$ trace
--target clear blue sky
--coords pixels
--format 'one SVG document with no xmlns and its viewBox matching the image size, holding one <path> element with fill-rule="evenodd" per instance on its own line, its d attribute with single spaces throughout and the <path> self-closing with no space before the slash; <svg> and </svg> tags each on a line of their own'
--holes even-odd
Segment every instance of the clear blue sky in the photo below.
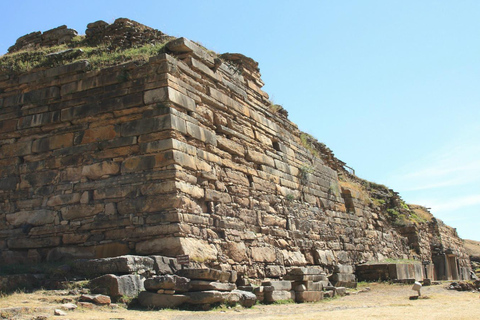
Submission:
<svg viewBox="0 0 480 320">
<path fill-rule="evenodd" d="M 458 230 L 461 237 L 480 241 L 480 1 L 403 0 L 399 1 L 319 1 L 69 1 L 3 1 L 0 25 L 0 53 L 5 53 L 18 37 L 33 31 L 43 31 L 65 24 L 83 34 L 87 24 L 97 20 L 111 22 L 120 17 L 127 17 L 175 36 L 183 36 L 196 41 L 217 52 L 241 52 L 259 62 L 266 90 L 274 102 L 289 110 L 291 120 L 331 148 L 338 157 L 356 170 L 360 177 L 386 185 L 400 192 L 406 201 L 430 207 L 435 215 Z"/>
</svg>

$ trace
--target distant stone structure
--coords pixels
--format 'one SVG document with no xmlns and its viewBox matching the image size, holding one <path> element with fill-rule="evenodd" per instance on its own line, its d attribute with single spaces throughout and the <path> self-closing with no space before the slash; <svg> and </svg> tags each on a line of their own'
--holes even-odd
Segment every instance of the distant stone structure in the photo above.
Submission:
<svg viewBox="0 0 480 320">
<path fill-rule="evenodd" d="M 112 257 L 125 254 L 174 256 L 187 253 L 193 261 L 251 278 L 279 278 L 295 267 L 316 266 L 332 273 L 337 265 L 353 265 L 387 259 L 415 259 L 425 264 L 423 277 L 438 279 L 466 279 L 470 271 L 469 259 L 455 230 L 436 219 L 414 219 L 413 206 L 406 206 L 392 190 L 360 179 L 349 172 L 327 147 L 303 133 L 288 119 L 286 110 L 272 104 L 263 90 L 257 62 L 240 54 L 216 55 L 188 39 L 180 38 L 169 41 L 164 52 L 143 64 L 129 63 L 92 71 L 87 60 L 21 74 L 0 73 L 0 263 L 9 264 L 63 259 Z M 148 44 L 169 38 L 162 33 L 126 19 L 120 19 L 111 25 L 101 22 L 89 24 L 86 36 L 93 44 L 105 41 L 119 47 Z M 54 30 L 22 36 L 9 52 L 71 41 L 77 31 L 60 27 Z M 414 207 L 427 215 L 426 208 Z"/>
</svg>

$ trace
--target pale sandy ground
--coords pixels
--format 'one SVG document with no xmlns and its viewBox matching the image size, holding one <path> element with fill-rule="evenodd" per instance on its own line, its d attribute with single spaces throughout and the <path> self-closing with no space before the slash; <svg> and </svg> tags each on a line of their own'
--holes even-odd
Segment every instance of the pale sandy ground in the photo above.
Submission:
<svg viewBox="0 0 480 320">
<path fill-rule="evenodd" d="M 173 310 L 151 311 L 127 310 L 121 307 L 113 309 L 109 307 L 98 307 L 93 310 L 81 309 L 74 311 L 69 311 L 67 317 L 53 316 L 53 308 L 57 308 L 65 296 L 47 294 L 43 292 L 37 292 L 33 294 L 14 294 L 0 298 L 0 308 L 15 307 L 27 307 L 31 308 L 20 315 L 9 314 L 2 314 L 7 319 L 34 319 L 38 315 L 48 315 L 48 319 L 70 320 L 79 319 L 96 319 L 155 320 L 166 319 L 187 320 L 204 319 L 208 320 L 219 319 L 260 319 L 264 320 L 275 319 L 286 319 L 290 320 L 301 319 L 406 319 L 480 319 L 480 293 L 461 292 L 445 290 L 446 283 L 438 286 L 423 287 L 422 294 L 430 299 L 416 300 L 409 300 L 409 296 L 414 295 L 410 285 L 369 284 L 371 291 L 341 298 L 314 303 L 278 305 L 257 305 L 250 309 L 235 308 L 223 310 L 203 311 L 181 311 Z M 33 307 L 45 308 L 39 312 L 30 312 Z"/>
</svg>

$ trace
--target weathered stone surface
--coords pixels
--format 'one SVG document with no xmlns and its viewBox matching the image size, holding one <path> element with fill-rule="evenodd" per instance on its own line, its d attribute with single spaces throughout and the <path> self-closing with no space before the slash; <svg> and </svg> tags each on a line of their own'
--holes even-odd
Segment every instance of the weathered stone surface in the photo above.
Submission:
<svg viewBox="0 0 480 320">
<path fill-rule="evenodd" d="M 150 256 L 154 261 L 154 267 L 153 267 L 157 275 L 173 274 L 182 267 L 177 263 L 176 258 L 172 258 L 163 256 Z"/>
<path fill-rule="evenodd" d="M 334 269 L 334 273 L 352 274 L 354 273 L 353 266 L 351 265 L 336 265 Z"/>
<path fill-rule="evenodd" d="M 99 305 L 106 305 L 111 303 L 111 301 L 110 297 L 105 295 L 99 294 L 92 295 L 90 294 L 83 294 L 79 297 L 79 301 L 86 302 L 90 302 Z"/>
<path fill-rule="evenodd" d="M 294 282 L 292 285 L 292 286 L 295 291 L 322 291 L 323 289 L 323 283 L 321 282 L 307 281 L 303 281 L 305 282 Z"/>
<path fill-rule="evenodd" d="M 291 290 L 292 291 L 280 291 L 274 290 L 276 291 L 266 291 L 264 294 L 264 301 L 268 303 L 272 303 L 277 301 L 294 300 L 295 300 L 295 291 Z"/>
<path fill-rule="evenodd" d="M 226 293 L 225 294 L 226 298 L 226 302 L 231 304 L 236 303 L 237 303 L 246 308 L 251 308 L 256 303 L 257 297 L 254 293 L 248 291 L 238 290 L 233 290 L 233 291 Z"/>
<path fill-rule="evenodd" d="M 346 294 L 346 288 L 344 287 L 335 287 L 335 294 L 339 296 L 345 296 Z"/>
<path fill-rule="evenodd" d="M 90 179 L 95 180 L 103 177 L 117 174 L 120 170 L 120 168 L 119 164 L 111 161 L 107 161 L 103 162 L 97 163 L 83 167 L 82 171 L 82 175 Z"/>
<path fill-rule="evenodd" d="M 217 270 L 209 268 L 205 268 L 201 269 L 181 269 L 176 272 L 179 276 L 191 279 L 192 280 L 208 280 L 213 281 L 228 282 L 230 277 L 230 273 L 225 271 Z"/>
<path fill-rule="evenodd" d="M 190 259 L 204 261 L 213 260 L 217 259 L 218 252 L 214 246 L 209 245 L 207 241 L 190 238 L 168 237 L 166 238 L 161 238 L 140 242 L 136 246 L 137 253 L 142 254 L 162 254 L 176 256 L 185 254 L 190 256 Z"/>
<path fill-rule="evenodd" d="M 252 258 L 254 261 L 261 262 L 274 262 L 276 259 L 276 252 L 274 248 L 266 247 L 252 247 L 251 250 Z"/>
<path fill-rule="evenodd" d="M 225 291 L 231 291 L 235 289 L 236 289 L 236 285 L 233 283 L 227 283 L 214 281 L 198 280 L 192 280 L 189 284 L 189 290 L 192 291 L 206 291 L 210 290 Z"/>
<path fill-rule="evenodd" d="M 85 272 L 89 274 L 122 274 L 135 273 L 140 274 L 153 272 L 154 260 L 149 257 L 126 255 L 117 257 L 109 258 L 85 260 L 76 260 L 74 266 L 75 269 L 80 272 Z"/>
<path fill-rule="evenodd" d="M 323 292 L 321 291 L 297 291 L 295 294 L 295 301 L 299 303 L 308 302 L 314 302 L 319 301 L 323 299 Z"/>
<path fill-rule="evenodd" d="M 10 225 L 17 226 L 26 225 L 26 224 L 34 226 L 38 226 L 48 224 L 50 224 L 54 222 L 57 215 L 55 211 L 48 210 L 44 209 L 28 211 L 22 211 L 11 214 L 6 214 L 6 220 Z"/>
<path fill-rule="evenodd" d="M 146 291 L 141 291 L 138 297 L 139 302 L 143 307 L 152 308 L 174 308 L 179 306 L 189 301 L 189 297 L 185 295 L 176 294 L 170 295 L 172 294 L 162 294 L 154 293 Z"/>
<path fill-rule="evenodd" d="M 190 288 L 190 280 L 184 277 L 180 277 L 176 275 L 164 275 L 160 276 L 155 276 L 151 278 L 145 280 L 144 286 L 147 291 L 157 292 L 160 289 L 169 290 L 173 290 L 179 293 L 183 292 L 187 292 Z"/>
<path fill-rule="evenodd" d="M 92 293 L 96 293 L 110 296 L 111 297 L 119 297 L 123 296 L 132 297 L 136 297 L 140 292 L 144 290 L 144 279 L 138 275 L 129 275 L 117 276 L 112 274 L 108 274 L 96 278 L 91 280 L 89 284 L 90 289 Z"/>
<path fill-rule="evenodd" d="M 263 283 L 262 281 L 262 286 L 271 286 L 275 289 L 273 290 L 281 290 L 288 291 L 292 290 L 292 282 L 290 281 L 264 281 Z"/>
<path fill-rule="evenodd" d="M 187 302 L 191 304 L 209 304 L 220 303 L 224 302 L 226 298 L 224 294 L 223 295 L 221 291 L 210 290 L 208 291 L 186 292 L 188 293 L 184 294 L 189 298 Z"/>
</svg>

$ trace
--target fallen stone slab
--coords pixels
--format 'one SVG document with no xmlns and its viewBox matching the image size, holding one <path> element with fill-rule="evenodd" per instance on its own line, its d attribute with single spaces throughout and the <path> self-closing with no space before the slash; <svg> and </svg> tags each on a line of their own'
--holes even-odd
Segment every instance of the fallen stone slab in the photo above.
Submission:
<svg viewBox="0 0 480 320">
<path fill-rule="evenodd" d="M 185 292 L 189 291 L 189 285 L 190 281 L 188 278 L 182 277 L 175 275 L 163 275 L 159 276 L 155 276 L 151 278 L 145 280 L 144 284 L 145 290 L 155 292 L 162 289 L 165 290 L 173 290 L 177 292 Z"/>
<path fill-rule="evenodd" d="M 70 310 L 75 310 L 77 307 L 77 305 L 72 303 L 65 303 L 61 305 L 61 309 L 69 311 Z"/>
<path fill-rule="evenodd" d="M 174 308 L 179 306 L 185 303 L 189 300 L 189 296 L 178 294 L 168 295 L 170 294 L 162 294 L 154 293 L 146 291 L 141 291 L 138 297 L 139 302 L 143 307 L 152 308 Z"/>
<path fill-rule="evenodd" d="M 322 282 L 307 281 L 304 281 L 300 282 L 295 282 L 292 284 L 292 288 L 296 291 L 321 291 L 323 290 L 323 286 Z"/>
<path fill-rule="evenodd" d="M 285 281 L 278 280 L 274 281 L 266 281 L 262 282 L 262 286 L 271 286 L 275 289 L 273 290 L 279 290 L 290 291 L 292 288 L 292 281 Z"/>
<path fill-rule="evenodd" d="M 293 300 L 295 299 L 295 291 L 291 290 L 292 291 L 278 291 L 274 291 L 265 292 L 264 295 L 264 301 L 268 303 L 273 303 L 278 301 Z"/>
<path fill-rule="evenodd" d="M 92 293 L 101 294 L 107 295 L 111 297 L 119 297 L 123 296 L 132 297 L 136 297 L 138 293 L 144 290 L 144 279 L 139 275 L 129 275 L 117 276 L 112 274 L 108 274 L 96 278 L 90 281 L 89 286 Z"/>
<path fill-rule="evenodd" d="M 88 294 L 84 294 L 79 297 L 79 301 L 84 302 L 88 302 L 93 303 L 99 305 L 106 305 L 111 303 L 111 298 L 108 296 L 99 294 L 93 295 Z"/>
<path fill-rule="evenodd" d="M 346 294 L 346 288 L 344 287 L 335 287 L 335 295 L 341 296 L 345 296 Z"/>
<path fill-rule="evenodd" d="M 230 278 L 230 272 L 227 272 L 219 270 L 208 268 L 204 268 L 200 269 L 180 269 L 175 273 L 179 276 L 188 278 L 192 280 L 208 280 L 215 281 L 228 282 Z"/>
<path fill-rule="evenodd" d="M 256 304 L 257 296 L 251 292 L 240 290 L 234 290 L 230 293 L 240 295 L 240 299 L 239 303 L 244 307 L 249 308 Z"/>
<path fill-rule="evenodd" d="M 323 292 L 321 291 L 302 291 L 300 292 L 296 292 L 295 295 L 295 301 L 299 303 L 310 302 L 314 302 L 319 301 L 323 299 Z"/>
<path fill-rule="evenodd" d="M 228 283 L 215 281 L 197 280 L 191 280 L 189 284 L 189 291 L 206 291 L 210 290 L 227 291 L 231 291 L 235 289 L 236 289 L 236 285 L 232 283 Z"/>
<path fill-rule="evenodd" d="M 211 290 L 207 291 L 189 292 L 185 294 L 188 298 L 189 298 L 187 302 L 191 304 L 208 304 L 221 303 L 225 301 L 226 297 L 221 291 Z"/>
<path fill-rule="evenodd" d="M 148 274 L 153 273 L 154 261 L 152 258 L 144 256 L 125 255 L 111 258 L 93 259 L 82 259 L 74 261 L 74 269 L 75 271 L 85 275 L 93 275 L 114 274 L 118 275 L 127 274 Z"/>
</svg>

